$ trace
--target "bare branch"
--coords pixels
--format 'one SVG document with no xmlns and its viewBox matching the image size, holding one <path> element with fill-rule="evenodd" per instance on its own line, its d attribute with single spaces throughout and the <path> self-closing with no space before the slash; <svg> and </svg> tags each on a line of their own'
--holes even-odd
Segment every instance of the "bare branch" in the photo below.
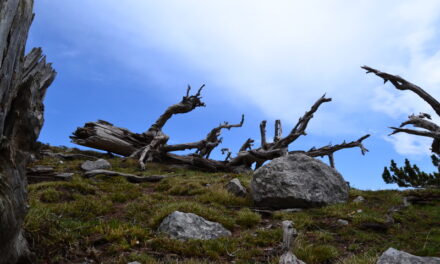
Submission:
<svg viewBox="0 0 440 264">
<path fill-rule="evenodd" d="M 392 75 L 367 66 L 360 67 L 364 69 L 369 73 L 373 73 L 383 79 L 385 84 L 389 80 L 398 90 L 409 90 L 415 93 L 430 105 L 440 117 L 440 103 L 433 97 L 417 85 L 411 83 L 401 77 L 397 75 Z"/>
<path fill-rule="evenodd" d="M 178 114 L 187 113 L 195 109 L 195 108 L 205 106 L 205 105 L 201 100 L 200 94 L 202 89 L 203 89 L 204 85 L 201 86 L 196 94 L 190 96 L 189 93 L 191 88 L 189 85 L 187 89 L 187 94 L 182 99 L 182 101 L 167 108 L 166 110 L 156 121 L 149 129 L 148 131 L 156 131 L 161 130 L 166 123 L 174 114 Z"/>
<path fill-rule="evenodd" d="M 202 148 L 198 148 L 197 154 L 198 154 L 203 157 L 209 158 L 210 154 L 214 148 L 218 146 L 222 141 L 222 140 L 223 139 L 219 138 L 222 129 L 226 129 L 230 130 L 231 128 L 238 127 L 242 127 L 242 126 L 244 122 L 244 116 L 243 114 L 240 123 L 236 124 L 230 124 L 227 122 L 225 122 L 217 127 L 211 130 L 208 134 L 204 140 L 205 143 Z"/>
<path fill-rule="evenodd" d="M 266 149 L 267 149 L 266 132 L 266 125 L 267 121 L 265 120 L 263 120 L 260 124 L 261 143 L 261 148 Z"/>
<path fill-rule="evenodd" d="M 318 149 L 314 148 L 304 153 L 307 155 L 313 157 L 319 157 L 331 155 L 335 152 L 344 149 L 348 148 L 359 147 L 363 156 L 369 150 L 365 148 L 362 143 L 363 141 L 371 135 L 368 134 L 364 136 L 355 141 L 350 142 L 348 143 L 344 142 L 340 144 L 334 145 L 330 145 L 322 147 Z M 292 151 L 294 152 L 289 152 L 291 153 L 298 152 L 296 151 Z"/>
<path fill-rule="evenodd" d="M 205 85 L 204 83 L 198 90 L 195 96 L 199 97 L 201 94 L 202 89 L 206 86 Z"/>
<path fill-rule="evenodd" d="M 330 166 L 333 168 L 335 168 L 334 156 L 332 152 L 331 154 L 328 155 Z"/>
<path fill-rule="evenodd" d="M 409 129 L 400 128 L 394 127 L 389 127 L 395 131 L 388 135 L 392 135 L 403 132 L 404 133 L 421 136 L 433 138 L 440 139 L 440 133 L 438 132 L 424 131 Z"/>
<path fill-rule="evenodd" d="M 417 116 L 415 115 L 411 115 L 409 116 L 407 121 L 403 122 L 400 126 L 401 128 L 407 125 L 412 125 L 416 127 L 425 129 L 433 132 L 440 131 L 440 127 L 436 124 L 432 122 L 425 119 L 425 118 L 429 118 L 426 115 L 428 114 L 421 113 L 421 114 Z"/>
<path fill-rule="evenodd" d="M 276 142 L 272 148 L 287 148 L 289 144 L 296 140 L 299 137 L 306 134 L 305 131 L 309 122 L 313 117 L 313 114 L 317 111 L 321 104 L 326 103 L 324 102 L 329 102 L 333 99 L 329 98 L 325 98 L 325 93 L 323 96 L 316 101 L 309 111 L 305 113 L 303 117 L 301 117 L 296 125 L 289 134 L 285 137 Z"/>
<path fill-rule="evenodd" d="M 230 159 L 232 153 L 229 148 L 223 148 L 221 149 L 222 155 L 225 155 L 226 153 L 226 157 L 224 161 L 226 162 L 227 161 Z"/>
<path fill-rule="evenodd" d="M 154 153 L 158 152 L 159 149 L 164 145 L 165 145 L 169 138 L 169 137 L 159 130 L 149 144 L 142 148 L 142 151 L 140 152 L 139 163 L 142 170 L 145 170 L 145 161 L 151 162 L 154 158 Z"/>
<path fill-rule="evenodd" d="M 281 120 L 276 120 L 275 123 L 274 137 L 273 142 L 275 143 L 279 141 L 282 137 L 282 131 Z"/>
<path fill-rule="evenodd" d="M 239 151 L 239 152 L 249 150 L 247 149 L 251 150 L 254 142 L 254 140 L 250 138 L 249 137 L 241 147 Z"/>
</svg>

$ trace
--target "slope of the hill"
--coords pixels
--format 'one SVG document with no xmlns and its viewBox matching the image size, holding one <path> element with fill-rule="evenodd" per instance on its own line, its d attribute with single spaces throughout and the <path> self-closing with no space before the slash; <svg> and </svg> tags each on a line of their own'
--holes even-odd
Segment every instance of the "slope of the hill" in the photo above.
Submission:
<svg viewBox="0 0 440 264">
<path fill-rule="evenodd" d="M 255 212 L 250 198 L 239 198 L 227 192 L 223 186 L 237 176 L 248 189 L 251 175 L 239 175 L 220 173 L 208 173 L 161 164 L 148 164 L 146 172 L 138 170 L 136 162 L 93 152 L 75 150 L 69 153 L 80 153 L 105 158 L 112 164 L 112 170 L 140 175 L 166 175 L 171 176 L 157 183 L 129 183 L 125 178 L 100 176 L 85 180 L 79 165 L 88 158 L 80 158 L 71 160 L 45 156 L 29 166 L 42 165 L 50 166 L 59 172 L 75 172 L 72 181 L 43 182 L 32 184 L 28 186 L 30 207 L 25 224 L 28 240 L 40 263 L 127 263 L 134 260 L 143 263 L 277 263 L 282 237 L 281 220 L 293 220 L 299 235 L 295 242 L 294 252 L 298 258 L 309 264 L 318 263 L 374 263 L 382 252 L 391 247 L 421 256 L 440 256 L 440 191 L 427 190 L 399 191 L 364 191 L 351 189 L 349 203 L 295 212 L 276 211 L 262 215 Z M 195 213 L 209 220 L 219 222 L 234 233 L 231 237 L 207 241 L 196 240 L 184 242 L 173 240 L 156 231 L 162 219 L 175 210 Z M 406 196 L 430 197 L 432 201 L 422 204 L 415 204 L 392 213 L 394 223 L 390 224 L 387 216 L 393 208 L 401 208 L 402 199 Z M 359 194 L 365 198 L 365 202 L 357 203 L 351 201 Z M 67 149 L 50 147 L 52 152 L 65 152 Z M 338 224 L 339 219 L 348 220 L 347 226 Z"/>
</svg>

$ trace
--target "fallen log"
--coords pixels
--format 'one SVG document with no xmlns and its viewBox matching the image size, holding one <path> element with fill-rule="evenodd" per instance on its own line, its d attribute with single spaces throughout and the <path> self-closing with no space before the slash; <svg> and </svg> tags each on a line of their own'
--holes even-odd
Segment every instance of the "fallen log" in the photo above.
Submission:
<svg viewBox="0 0 440 264">
<path fill-rule="evenodd" d="M 91 170 L 84 173 L 84 177 L 86 178 L 90 178 L 94 177 L 98 175 L 113 176 L 120 176 L 124 177 L 130 182 L 134 183 L 153 182 L 158 182 L 170 176 L 159 175 L 143 176 L 139 176 L 131 174 L 122 173 L 114 171 L 104 170 L 98 169 L 100 170 Z"/>
<path fill-rule="evenodd" d="M 186 94 L 180 102 L 167 108 L 154 124 L 144 133 L 134 133 L 124 128 L 117 127 L 112 124 L 102 120 L 86 123 L 84 127 L 78 127 L 71 137 L 73 143 L 110 152 L 127 157 L 138 159 L 141 169 L 145 169 L 145 162 L 153 161 L 180 164 L 185 164 L 209 171 L 217 171 L 240 172 L 251 170 L 255 164 L 257 169 L 267 161 L 288 154 L 288 146 L 300 137 L 306 134 L 306 129 L 313 116 L 322 104 L 330 102 L 332 98 L 321 97 L 312 105 L 311 109 L 302 116 L 292 130 L 283 138 L 282 133 L 281 120 L 276 120 L 273 142 L 267 142 L 266 135 L 266 120 L 262 121 L 260 125 L 261 143 L 260 147 L 253 149 L 254 139 L 248 138 L 234 158 L 229 148 L 222 148 L 222 152 L 227 155 L 224 161 L 210 159 L 211 152 L 222 142 L 221 130 L 241 127 L 244 122 L 244 114 L 238 124 L 231 124 L 224 122 L 210 131 L 204 139 L 195 142 L 169 145 L 167 144 L 169 137 L 161 130 L 166 122 L 175 114 L 187 113 L 201 106 L 206 106 L 201 100 L 202 85 L 194 96 L 189 94 L 192 88 L 188 87 Z M 328 156 L 331 164 L 334 168 L 334 152 L 347 148 L 360 147 L 362 155 L 368 151 L 361 142 L 370 136 L 366 135 L 356 141 L 334 145 L 325 146 L 321 148 L 301 152 L 313 157 L 322 156 Z M 177 155 L 172 152 L 192 149 L 194 153 L 186 155 Z"/>
</svg>

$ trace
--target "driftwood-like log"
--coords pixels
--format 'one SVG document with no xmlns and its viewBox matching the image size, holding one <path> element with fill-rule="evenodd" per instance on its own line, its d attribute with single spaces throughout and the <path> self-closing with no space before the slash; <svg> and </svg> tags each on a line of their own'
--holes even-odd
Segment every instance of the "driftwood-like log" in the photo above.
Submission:
<svg viewBox="0 0 440 264">
<path fill-rule="evenodd" d="M 91 170 L 84 173 L 84 178 L 89 178 L 94 177 L 98 175 L 113 176 L 120 176 L 124 177 L 130 182 L 134 183 L 153 182 L 157 182 L 162 180 L 168 177 L 169 176 L 159 175 L 143 176 L 139 176 L 131 174 L 122 173 L 114 171 L 105 170 L 99 169 L 95 170 Z"/>
<path fill-rule="evenodd" d="M 44 112 L 43 99 L 47 89 L 54 79 L 56 74 L 51 65 L 47 63 L 40 48 L 32 49 L 28 55 L 24 55 L 28 33 L 33 17 L 33 0 L 0 0 L 0 112 L 0 246 L 0 264 L 31 263 L 30 254 L 26 240 L 23 235 L 23 221 L 28 209 L 26 193 L 26 167 L 31 155 L 37 148 L 36 140 L 39 134 L 44 121 L 43 116 Z"/>
<path fill-rule="evenodd" d="M 129 156 L 136 151 L 152 140 L 152 138 L 144 134 L 140 134 L 134 133 L 124 128 L 117 127 L 110 123 L 99 119 L 97 122 L 91 122 L 87 123 L 82 127 L 77 128 L 71 137 L 73 143 L 84 146 L 96 149 L 108 151 L 123 156 Z"/>
<path fill-rule="evenodd" d="M 433 142 L 431 147 L 431 151 L 440 156 L 440 126 L 431 121 L 431 116 L 425 113 L 421 113 L 418 115 L 411 114 L 407 120 L 402 123 L 399 127 L 390 127 L 393 131 L 390 135 L 398 133 L 403 133 L 432 138 Z M 440 102 L 420 87 L 408 81 L 397 75 L 389 74 L 367 66 L 361 66 L 368 73 L 373 73 L 384 80 L 384 83 L 388 82 L 392 83 L 395 88 L 399 90 L 408 90 L 413 92 L 430 105 L 435 112 L 440 116 Z M 411 125 L 418 129 L 403 128 L 408 125 Z"/>
<path fill-rule="evenodd" d="M 289 134 L 283 137 L 282 133 L 281 120 L 276 120 L 275 125 L 274 142 L 268 143 L 266 139 L 266 120 L 260 123 L 261 146 L 252 150 L 254 140 L 250 138 L 242 145 L 237 155 L 233 157 L 229 149 L 223 147 L 222 152 L 227 155 L 224 161 L 217 161 L 209 158 L 212 150 L 220 144 L 222 140 L 220 136 L 222 129 L 229 129 L 242 126 L 244 122 L 244 114 L 239 124 L 223 123 L 210 131 L 204 139 L 190 143 L 167 145 L 168 137 L 160 130 L 163 126 L 165 121 L 169 120 L 173 113 L 183 113 L 205 105 L 200 100 L 200 88 L 196 95 L 190 96 L 188 88 L 187 94 L 180 103 L 168 108 L 162 116 L 152 125 L 148 131 L 142 134 L 137 134 L 103 121 L 88 123 L 83 127 L 76 130 L 71 138 L 74 143 L 115 153 L 120 155 L 138 158 L 141 168 L 145 169 L 145 161 L 156 161 L 191 165 L 209 171 L 230 171 L 234 172 L 250 170 L 254 164 L 256 169 L 269 160 L 288 154 L 288 146 L 302 135 L 306 135 L 306 129 L 314 114 L 323 103 L 330 102 L 332 98 L 321 97 L 312 105 L 311 109 L 302 116 Z M 370 135 L 366 135 L 357 141 L 331 146 L 301 152 L 314 157 L 319 156 L 329 156 L 331 165 L 334 166 L 333 153 L 342 149 L 356 147 L 360 147 L 363 155 L 367 151 L 362 144 L 363 140 Z M 192 149 L 196 151 L 192 154 L 186 155 L 178 155 L 171 152 Z"/>
</svg>

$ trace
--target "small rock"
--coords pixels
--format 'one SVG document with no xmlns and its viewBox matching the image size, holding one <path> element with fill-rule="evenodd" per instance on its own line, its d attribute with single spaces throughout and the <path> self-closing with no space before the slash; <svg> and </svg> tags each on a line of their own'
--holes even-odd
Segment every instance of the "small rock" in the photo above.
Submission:
<svg viewBox="0 0 440 264">
<path fill-rule="evenodd" d="M 177 211 L 174 211 L 163 220 L 158 229 L 158 231 L 166 233 L 171 237 L 175 239 L 183 240 L 192 239 L 199 239 L 204 240 L 215 239 L 221 237 L 230 236 L 231 232 L 223 227 L 220 223 L 212 222 L 205 219 L 195 214 L 191 213 L 185 213 Z"/>
<path fill-rule="evenodd" d="M 54 177 L 57 179 L 66 181 L 70 181 L 72 178 L 74 174 L 75 173 L 58 173 L 60 174 L 56 174 Z"/>
<path fill-rule="evenodd" d="M 136 261 L 127 263 L 128 264 L 142 264 L 140 262 Z"/>
<path fill-rule="evenodd" d="M 362 196 L 358 196 L 352 201 L 355 203 L 361 203 L 365 201 L 365 198 Z"/>
<path fill-rule="evenodd" d="M 362 209 L 359 209 L 355 212 L 360 213 L 364 212 L 363 211 Z"/>
<path fill-rule="evenodd" d="M 384 252 L 378 260 L 376 264 L 440 264 L 440 258 L 434 257 L 421 257 L 412 255 L 406 252 L 397 250 L 393 248 L 389 248 Z"/>
<path fill-rule="evenodd" d="M 91 161 L 89 160 L 82 163 L 81 168 L 86 171 L 102 169 L 107 169 L 111 168 L 111 167 L 110 163 L 106 160 L 102 159 L 99 159 L 95 161 Z"/>
<path fill-rule="evenodd" d="M 345 226 L 349 225 L 349 222 L 346 220 L 342 219 L 338 219 L 337 222 L 338 225 Z"/>
<path fill-rule="evenodd" d="M 229 192 L 237 196 L 245 197 L 247 193 L 247 191 L 242 185 L 239 179 L 237 178 L 235 178 L 231 180 L 225 187 L 227 190 Z"/>
<path fill-rule="evenodd" d="M 278 210 L 280 211 L 288 213 L 300 212 L 304 210 L 301 208 L 288 208 L 286 209 Z"/>
<path fill-rule="evenodd" d="M 405 208 L 410 206 L 412 204 L 408 201 L 408 197 L 403 197 L 403 207 L 405 207 Z"/>
<path fill-rule="evenodd" d="M 40 175 L 41 174 L 49 174 L 54 172 L 54 168 L 53 167 L 38 165 L 30 168 L 28 168 L 28 171 L 34 174 Z"/>
<path fill-rule="evenodd" d="M 394 224 L 395 222 L 394 217 L 390 214 L 386 214 L 385 219 L 385 224 L 390 225 Z"/>
</svg>

